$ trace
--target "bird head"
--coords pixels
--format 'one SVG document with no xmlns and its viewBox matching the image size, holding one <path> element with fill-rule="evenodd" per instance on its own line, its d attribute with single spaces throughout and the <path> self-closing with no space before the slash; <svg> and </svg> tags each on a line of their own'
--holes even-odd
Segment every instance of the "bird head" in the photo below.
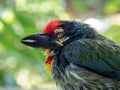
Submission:
<svg viewBox="0 0 120 90">
<path fill-rule="evenodd" d="M 66 23 L 65 25 L 65 21 L 59 20 L 56 20 L 49 22 L 45 27 L 43 30 L 44 31 L 40 34 L 36 34 L 30 35 L 26 37 L 25 37 L 22 39 L 21 40 L 22 43 L 31 47 L 37 48 L 41 48 L 44 52 L 47 52 L 46 56 L 47 54 L 47 57 L 50 53 L 51 52 L 54 50 L 58 50 L 62 47 L 64 46 L 64 42 L 66 42 L 69 38 L 68 32 L 70 32 L 70 28 L 67 29 L 67 31 L 66 31 L 66 27 L 68 27 Z"/>
<path fill-rule="evenodd" d="M 62 47 L 66 44 L 65 43 L 71 40 L 73 41 L 76 36 L 82 37 L 83 36 L 84 36 L 87 25 L 85 25 L 81 23 L 74 21 L 67 21 L 59 20 L 55 20 L 50 22 L 45 26 L 44 30 L 43 28 L 43 33 L 41 34 L 34 34 L 26 37 L 22 39 L 21 40 L 22 43 L 29 46 L 39 48 L 41 48 L 43 52 L 46 56 L 46 60 L 47 59 L 45 63 L 49 65 L 49 69 L 51 64 L 53 57 L 54 59 L 56 49 L 58 52 L 61 48 Z"/>
<path fill-rule="evenodd" d="M 35 34 L 27 36 L 22 39 L 21 38 L 21 43 L 22 43 L 31 47 L 37 48 L 41 48 L 42 52 L 46 55 L 46 60 L 45 64 L 46 64 L 48 69 L 52 68 L 51 67 L 51 64 L 53 59 L 55 55 L 54 51 L 57 50 L 58 50 L 62 47 L 64 42 L 69 38 L 67 37 L 66 36 L 64 30 L 61 28 L 62 22 L 61 20 L 56 20 L 49 22 L 45 27 L 43 30 L 44 31 L 40 34 Z"/>
</svg>

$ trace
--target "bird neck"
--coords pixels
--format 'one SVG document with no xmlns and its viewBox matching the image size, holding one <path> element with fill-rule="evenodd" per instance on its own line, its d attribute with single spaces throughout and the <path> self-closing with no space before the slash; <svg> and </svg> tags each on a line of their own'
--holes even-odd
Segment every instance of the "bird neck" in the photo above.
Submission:
<svg viewBox="0 0 120 90">
<path fill-rule="evenodd" d="M 54 58 L 53 54 L 52 56 L 49 56 L 46 58 L 45 65 L 47 69 L 48 73 L 50 73 L 51 72 L 52 62 Z"/>
</svg>

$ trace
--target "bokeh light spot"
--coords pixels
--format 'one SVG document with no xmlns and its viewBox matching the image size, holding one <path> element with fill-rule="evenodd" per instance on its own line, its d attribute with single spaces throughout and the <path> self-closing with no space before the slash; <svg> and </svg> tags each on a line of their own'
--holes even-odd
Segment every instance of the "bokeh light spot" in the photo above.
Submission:
<svg viewBox="0 0 120 90">
<path fill-rule="evenodd" d="M 28 69 L 22 69 L 17 73 L 16 78 L 18 84 L 23 87 L 28 88 L 30 87 L 29 77 L 29 73 L 30 74 Z"/>
<path fill-rule="evenodd" d="M 11 24 L 15 19 L 15 17 L 14 13 L 10 10 L 7 10 L 2 13 L 2 17 L 3 21 L 7 23 L 7 24 Z"/>
<path fill-rule="evenodd" d="M 10 68 L 14 68 L 17 64 L 17 61 L 15 57 L 11 56 L 12 57 L 8 57 L 6 61 L 6 65 Z"/>
</svg>

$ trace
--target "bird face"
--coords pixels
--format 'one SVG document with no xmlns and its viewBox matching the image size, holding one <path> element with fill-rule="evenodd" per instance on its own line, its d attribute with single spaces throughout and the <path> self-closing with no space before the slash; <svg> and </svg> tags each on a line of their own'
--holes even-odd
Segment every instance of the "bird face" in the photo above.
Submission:
<svg viewBox="0 0 120 90">
<path fill-rule="evenodd" d="M 53 53 L 53 50 L 56 50 L 63 46 L 63 44 L 67 39 L 68 41 L 69 37 L 65 35 L 64 29 L 61 28 L 62 22 L 59 20 L 55 20 L 50 22 L 45 26 L 45 28 L 43 30 L 43 34 L 34 34 L 26 37 L 21 40 L 22 43 L 29 46 L 33 47 L 38 48 L 40 47 L 43 51 L 44 52 L 47 54 L 44 54 L 48 56 L 50 53 L 50 56 L 52 51 Z"/>
<path fill-rule="evenodd" d="M 63 46 L 65 45 L 63 43 L 70 38 L 67 36 L 66 36 L 64 29 L 60 26 L 62 25 L 62 21 L 58 20 L 53 20 L 55 21 L 52 21 L 47 24 L 43 30 L 43 33 L 41 34 L 36 34 L 30 35 L 26 37 L 25 37 L 22 39 L 21 40 L 22 43 L 31 47 L 40 48 L 41 48 L 42 52 L 46 55 L 46 60 L 45 64 L 46 63 L 48 68 L 52 67 L 51 66 L 52 61 L 54 57 L 54 53 L 55 55 L 54 51 L 57 50 L 58 50 Z"/>
<path fill-rule="evenodd" d="M 62 21 L 58 20 L 54 20 L 56 21 L 52 21 L 47 24 L 43 31 L 43 33 L 51 36 L 55 38 L 56 41 L 54 42 L 60 45 L 61 46 L 63 46 L 63 44 L 66 40 L 70 39 L 65 35 L 64 29 L 62 29 L 61 24 L 62 26 Z"/>
<path fill-rule="evenodd" d="M 55 29 L 54 31 L 54 35 L 53 35 L 56 39 L 56 43 L 62 46 L 64 45 L 62 44 L 70 38 L 66 36 L 64 30 L 61 28 L 58 29 Z"/>
</svg>

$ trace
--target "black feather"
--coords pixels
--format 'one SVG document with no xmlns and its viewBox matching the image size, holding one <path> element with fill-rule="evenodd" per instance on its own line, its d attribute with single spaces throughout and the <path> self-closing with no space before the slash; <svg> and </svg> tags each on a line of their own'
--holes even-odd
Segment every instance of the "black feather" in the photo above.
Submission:
<svg viewBox="0 0 120 90">
<path fill-rule="evenodd" d="M 53 78 L 56 82 L 57 85 L 63 90 L 119 90 L 120 88 L 120 46 L 119 46 L 114 42 L 101 35 L 93 29 L 94 28 L 89 27 L 89 25 L 74 21 L 62 21 L 62 23 L 60 27 L 65 31 L 65 35 L 70 37 L 65 43 L 64 41 L 64 46 L 58 51 L 56 51 L 60 53 L 56 54 L 56 57 L 53 63 L 53 68 L 52 70 Z"/>
</svg>

